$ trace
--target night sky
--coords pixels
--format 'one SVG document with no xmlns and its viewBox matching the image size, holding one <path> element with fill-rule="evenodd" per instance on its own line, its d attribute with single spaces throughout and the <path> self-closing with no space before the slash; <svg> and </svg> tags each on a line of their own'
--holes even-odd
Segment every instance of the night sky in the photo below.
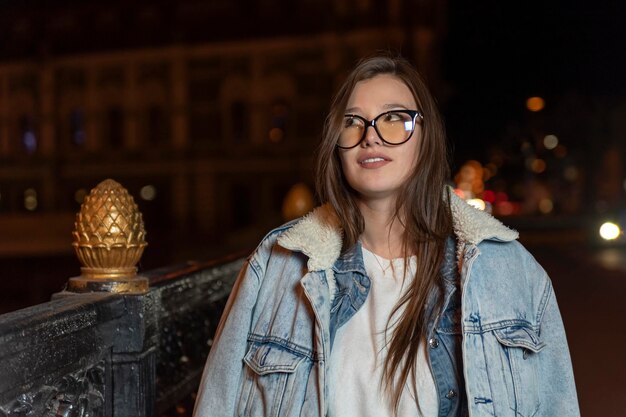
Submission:
<svg viewBox="0 0 626 417">
<path fill-rule="evenodd" d="M 546 98 L 546 108 L 567 93 L 575 92 L 587 98 L 609 96 L 613 98 L 626 96 L 626 2 L 622 1 L 493 1 L 470 2 L 462 0 L 449 0 L 448 36 L 444 45 L 442 68 L 447 90 L 440 101 L 447 123 L 449 136 L 454 145 L 456 157 L 480 157 L 480 149 L 499 140 L 508 122 L 524 119 L 526 97 L 537 95 Z"/>
</svg>

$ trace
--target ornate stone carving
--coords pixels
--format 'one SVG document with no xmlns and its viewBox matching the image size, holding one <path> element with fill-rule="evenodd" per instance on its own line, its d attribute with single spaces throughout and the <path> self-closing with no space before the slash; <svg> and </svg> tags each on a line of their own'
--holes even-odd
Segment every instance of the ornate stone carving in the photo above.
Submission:
<svg viewBox="0 0 626 417">
<path fill-rule="evenodd" d="M 103 291 L 127 293 L 147 292 L 148 284 L 147 278 L 137 277 L 136 265 L 140 259 L 146 244 L 144 227 L 142 217 L 132 197 L 125 188 L 111 179 L 107 179 L 96 186 L 85 199 L 76 220 L 73 246 L 82 265 L 80 277 L 71 278 L 68 284 L 68 290 L 75 292 Z"/>
<path fill-rule="evenodd" d="M 52 417 L 95 417 L 104 416 L 105 404 L 105 365 L 102 361 L 87 369 L 79 371 L 63 377 L 52 385 L 44 385 L 40 389 L 21 394 L 13 401 L 0 408 L 0 417 L 29 417 L 33 416 Z"/>
</svg>

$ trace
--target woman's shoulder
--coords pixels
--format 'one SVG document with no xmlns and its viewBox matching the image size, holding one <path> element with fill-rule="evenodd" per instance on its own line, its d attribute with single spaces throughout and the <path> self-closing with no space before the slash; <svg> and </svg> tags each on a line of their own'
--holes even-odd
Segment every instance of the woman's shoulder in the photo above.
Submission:
<svg viewBox="0 0 626 417">
<path fill-rule="evenodd" d="M 478 246 L 480 250 L 481 257 L 485 257 L 489 259 L 493 262 L 501 262 L 511 265 L 512 267 L 517 266 L 521 267 L 528 266 L 539 266 L 539 265 L 535 258 L 525 246 L 517 240 L 506 241 L 490 240 L 483 240 Z"/>
<path fill-rule="evenodd" d="M 328 205 L 323 205 L 316 208 L 306 215 L 288 222 L 268 232 L 258 245 L 252 256 L 256 258 L 270 257 L 276 247 L 293 252 L 302 253 L 308 257 L 308 270 L 320 270 L 329 269 L 340 255 L 342 246 L 342 233 L 335 211 Z"/>
<path fill-rule="evenodd" d="M 250 256 L 251 259 L 257 258 L 260 256 L 265 256 L 270 257 L 272 250 L 272 248 L 275 247 L 280 236 L 293 227 L 300 219 L 294 219 L 283 224 L 269 231 L 265 235 L 260 241 L 256 247 L 252 252 Z"/>
<path fill-rule="evenodd" d="M 476 311 L 480 311 L 484 323 L 495 323 L 505 320 L 525 320 L 533 326 L 538 326 L 546 306 L 546 302 L 553 290 L 551 282 L 546 272 L 527 249 L 518 241 L 501 242 L 495 241 L 485 241 L 478 245 L 480 253 L 473 263 L 470 274 L 471 278 L 465 281 L 464 292 L 469 296 L 465 299 Z"/>
<path fill-rule="evenodd" d="M 537 294 L 542 293 L 551 286 L 549 278 L 545 270 L 528 250 L 519 242 L 515 240 L 506 242 L 492 241 L 483 241 L 479 246 L 480 254 L 474 266 L 480 279 L 473 281 L 479 285 L 489 289 L 499 288 L 506 293 L 520 295 L 526 293 Z"/>
</svg>

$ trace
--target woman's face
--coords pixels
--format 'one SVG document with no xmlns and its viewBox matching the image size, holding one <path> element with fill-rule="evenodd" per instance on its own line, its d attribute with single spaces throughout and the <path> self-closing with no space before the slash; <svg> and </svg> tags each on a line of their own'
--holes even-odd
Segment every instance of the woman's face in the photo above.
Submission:
<svg viewBox="0 0 626 417">
<path fill-rule="evenodd" d="M 405 143 L 398 145 L 388 145 L 381 140 L 374 128 L 367 128 L 363 141 L 355 147 L 350 149 L 338 149 L 343 172 L 350 186 L 358 193 L 361 200 L 368 201 L 383 199 L 390 199 L 394 201 L 400 188 L 412 172 L 417 160 L 421 138 L 421 127 L 418 122 L 410 139 Z M 409 88 L 401 81 L 393 75 L 383 74 L 370 79 L 361 81 L 357 83 L 350 96 L 346 107 L 345 114 L 353 114 L 361 116 L 368 120 L 372 120 L 382 113 L 392 110 L 417 110 L 417 105 Z"/>
</svg>

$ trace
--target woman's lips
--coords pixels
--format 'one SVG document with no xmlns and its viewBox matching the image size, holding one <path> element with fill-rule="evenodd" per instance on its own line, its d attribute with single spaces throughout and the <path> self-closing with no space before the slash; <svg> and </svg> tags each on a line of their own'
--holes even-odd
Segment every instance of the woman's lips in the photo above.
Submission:
<svg viewBox="0 0 626 417">
<path fill-rule="evenodd" d="M 388 164 L 391 160 L 383 156 L 378 155 L 376 156 L 369 156 L 359 160 L 358 162 L 363 168 L 372 169 L 378 168 Z"/>
</svg>

